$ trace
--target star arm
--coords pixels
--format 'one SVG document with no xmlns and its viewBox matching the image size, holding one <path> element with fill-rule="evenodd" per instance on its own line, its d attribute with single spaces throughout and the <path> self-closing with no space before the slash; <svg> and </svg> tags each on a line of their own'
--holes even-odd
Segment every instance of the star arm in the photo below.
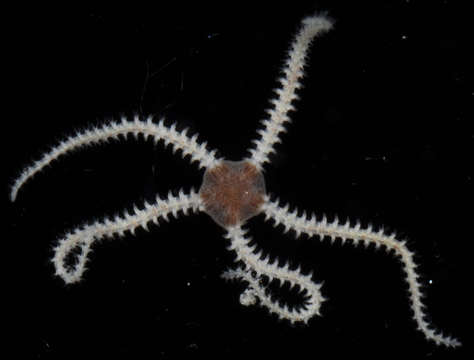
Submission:
<svg viewBox="0 0 474 360">
<path fill-rule="evenodd" d="M 201 168 L 211 167 L 218 163 L 215 150 L 208 151 L 206 142 L 197 142 L 197 134 L 191 137 L 187 137 L 187 129 L 181 131 L 177 131 L 174 124 L 170 127 L 164 125 L 163 119 L 156 123 L 149 117 L 145 120 L 141 120 L 137 115 L 132 121 L 122 118 L 120 122 L 113 122 L 93 129 L 80 132 L 62 141 L 30 166 L 25 168 L 18 178 L 14 182 L 11 188 L 10 197 L 11 201 L 15 201 L 18 192 L 25 182 L 61 156 L 88 145 L 95 144 L 112 140 L 119 140 L 121 136 L 124 140 L 128 134 L 132 134 L 136 139 L 140 134 L 146 139 L 151 138 L 156 143 L 163 141 L 165 146 L 171 144 L 174 153 L 180 149 L 183 157 L 190 156 L 191 162 L 197 161 Z"/>
<path fill-rule="evenodd" d="M 309 47 L 314 38 L 330 30 L 333 26 L 332 21 L 323 15 L 317 15 L 303 19 L 300 30 L 295 37 L 288 52 L 288 56 L 283 69 L 283 75 L 279 80 L 280 86 L 275 90 L 276 98 L 271 100 L 272 106 L 267 112 L 269 117 L 262 122 L 263 129 L 257 130 L 260 138 L 253 141 L 255 147 L 248 149 L 251 155 L 249 159 L 259 170 L 262 168 L 263 164 L 269 162 L 269 155 L 275 151 L 274 147 L 276 143 L 280 142 L 279 134 L 286 131 L 285 127 L 285 123 L 290 122 L 289 112 L 294 110 L 292 102 L 297 99 L 296 90 L 302 86 L 300 80 L 303 78 L 307 55 Z"/>
<path fill-rule="evenodd" d="M 81 226 L 68 233 L 58 241 L 57 245 L 54 249 L 54 255 L 52 261 L 56 270 L 56 275 L 60 276 L 66 283 L 73 283 L 81 280 L 82 275 L 86 269 L 87 256 L 91 250 L 91 246 L 95 241 L 106 238 L 112 238 L 115 236 L 123 237 L 127 231 L 134 235 L 135 230 L 140 227 L 146 230 L 149 223 L 153 222 L 157 225 L 160 218 L 168 221 L 168 216 L 171 215 L 177 218 L 180 212 L 186 216 L 190 210 L 196 212 L 201 210 L 202 204 L 198 193 L 192 190 L 187 195 L 181 190 L 177 197 L 170 194 L 163 200 L 157 195 L 155 203 L 149 203 L 145 202 L 142 209 L 138 209 L 135 205 L 131 213 L 125 211 L 123 215 L 119 215 L 112 219 L 107 218 L 93 223 Z M 72 265 L 67 263 L 72 261 Z"/>
<path fill-rule="evenodd" d="M 371 225 L 363 229 L 359 221 L 352 225 L 349 220 L 340 223 L 337 217 L 332 221 L 328 221 L 324 215 L 321 220 L 317 220 L 314 214 L 309 217 L 304 214 L 299 216 L 296 208 L 289 212 L 289 206 L 280 206 L 277 200 L 273 202 L 267 194 L 264 204 L 262 206 L 262 211 L 265 215 L 267 220 L 272 218 L 275 226 L 282 224 L 285 228 L 285 232 L 291 230 L 295 231 L 297 238 L 300 234 L 304 233 L 311 237 L 318 236 L 321 240 L 327 236 L 333 241 L 337 238 L 341 239 L 343 243 L 349 239 L 353 240 L 354 245 L 361 243 L 365 245 L 374 244 L 376 248 L 384 247 L 387 251 L 393 251 L 402 263 L 409 289 L 409 297 L 414 320 L 417 322 L 418 328 L 424 335 L 428 339 L 433 341 L 438 345 L 452 346 L 454 347 L 462 345 L 457 339 L 444 335 L 437 330 L 433 329 L 432 325 L 426 320 L 427 317 L 424 311 L 425 306 L 422 302 L 421 284 L 416 270 L 417 266 L 414 261 L 414 253 L 409 250 L 405 241 L 401 241 L 397 239 L 395 234 L 385 234 L 383 227 L 377 231 L 373 231 Z"/>
<path fill-rule="evenodd" d="M 248 283 L 247 289 L 241 294 L 240 300 L 241 304 L 246 305 L 255 304 L 258 298 L 261 305 L 265 307 L 272 313 L 277 314 L 279 318 L 288 320 L 291 322 L 306 322 L 315 315 L 319 315 L 321 303 L 325 300 L 320 291 L 321 284 L 313 283 L 311 274 L 303 275 L 299 269 L 290 269 L 288 264 L 282 265 L 278 265 L 278 258 L 273 262 L 269 261 L 268 257 L 264 257 L 261 252 L 255 252 L 255 246 L 249 245 L 251 238 L 246 235 L 246 231 L 239 226 L 233 226 L 227 228 L 228 233 L 224 236 L 229 239 L 231 243 L 228 249 L 235 251 L 237 255 L 236 262 L 240 261 L 244 267 L 227 271 L 223 273 L 222 277 L 227 280 L 239 279 Z M 298 285 L 300 295 L 304 298 L 303 305 L 297 308 L 290 309 L 287 305 L 283 304 L 273 299 L 271 295 L 266 290 L 267 288 L 262 281 L 264 277 L 268 279 L 268 284 L 274 281 L 278 281 L 281 288 L 287 282 L 291 288 Z"/>
</svg>

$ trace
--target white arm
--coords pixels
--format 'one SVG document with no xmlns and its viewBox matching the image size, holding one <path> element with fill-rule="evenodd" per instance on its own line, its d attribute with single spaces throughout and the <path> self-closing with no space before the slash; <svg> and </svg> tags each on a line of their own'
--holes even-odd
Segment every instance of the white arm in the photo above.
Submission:
<svg viewBox="0 0 474 360">
<path fill-rule="evenodd" d="M 48 165 L 54 160 L 65 154 L 87 145 L 94 144 L 120 138 L 120 136 L 126 137 L 128 134 L 132 134 L 137 138 L 140 133 L 146 138 L 151 137 L 157 144 L 161 139 L 166 146 L 172 143 L 173 151 L 182 150 L 182 157 L 190 155 L 192 161 L 198 161 L 200 166 L 205 168 L 214 166 L 218 161 L 215 156 L 216 150 L 208 151 L 206 148 L 206 142 L 199 143 L 197 140 L 198 135 L 195 135 L 191 138 L 186 135 L 187 129 L 181 132 L 175 131 L 175 124 L 169 128 L 165 126 L 162 119 L 158 124 L 153 122 L 150 116 L 143 122 L 137 115 L 132 122 L 123 117 L 121 122 L 114 122 L 94 129 L 81 132 L 64 140 L 57 146 L 53 148 L 40 159 L 25 169 L 13 184 L 10 195 L 11 201 L 15 201 L 18 192 L 25 182 L 38 172 Z"/>
<path fill-rule="evenodd" d="M 223 273 L 222 277 L 227 280 L 238 279 L 246 281 L 248 285 L 247 289 L 241 294 L 240 302 L 244 305 L 254 305 L 258 297 L 261 305 L 266 307 L 270 312 L 277 314 L 279 318 L 286 319 L 292 322 L 307 322 L 312 316 L 320 314 L 320 306 L 325 299 L 321 294 L 320 289 L 321 285 L 313 282 L 311 274 L 303 275 L 299 269 L 291 270 L 288 265 L 278 266 L 278 258 L 274 262 L 270 262 L 267 257 L 263 258 L 261 253 L 254 253 L 255 248 L 248 245 L 252 238 L 245 237 L 245 232 L 239 225 L 227 228 L 228 232 L 225 237 L 231 240 L 231 244 L 228 250 L 234 250 L 237 255 L 236 261 L 241 261 L 244 265 L 243 269 L 230 270 Z M 279 285 L 282 286 L 287 282 L 291 288 L 295 286 L 299 286 L 299 292 L 304 298 L 303 305 L 297 308 L 291 309 L 277 301 L 273 300 L 271 296 L 266 293 L 266 288 L 261 281 L 263 276 L 267 276 L 269 283 L 275 280 L 280 281 Z"/>
<path fill-rule="evenodd" d="M 375 244 L 376 248 L 383 247 L 388 251 L 393 250 L 402 263 L 406 276 L 406 281 L 409 286 L 411 308 L 414 314 L 413 318 L 417 322 L 418 328 L 425 336 L 428 339 L 432 340 L 437 344 L 443 344 L 447 346 L 458 346 L 461 344 L 457 339 L 444 335 L 440 332 L 432 328 L 431 324 L 427 322 L 422 301 L 421 285 L 418 281 L 418 275 L 416 271 L 416 265 L 413 259 L 414 255 L 407 247 L 404 241 L 400 241 L 396 239 L 395 234 L 387 235 L 382 228 L 377 232 L 372 231 L 371 226 L 363 230 L 358 222 L 352 227 L 348 219 L 344 224 L 339 224 L 337 218 L 332 222 L 328 222 L 324 216 L 321 221 L 317 221 L 314 214 L 308 219 L 305 215 L 301 216 L 296 215 L 299 212 L 295 209 L 291 212 L 288 211 L 288 205 L 284 207 L 280 207 L 278 203 L 273 201 L 267 196 L 265 202 L 262 206 L 262 211 L 265 215 L 267 219 L 274 219 L 275 225 L 282 224 L 285 226 L 285 232 L 291 229 L 296 232 L 297 237 L 303 232 L 311 237 L 318 235 L 321 240 L 326 236 L 334 240 L 339 237 L 344 242 L 348 239 L 352 239 L 354 244 L 362 243 L 366 246 L 372 243 Z"/>
<path fill-rule="evenodd" d="M 77 228 L 60 239 L 54 250 L 55 254 L 52 260 L 56 269 L 56 275 L 60 276 L 66 283 L 71 283 L 80 281 L 83 273 L 86 269 L 87 256 L 91 249 L 91 245 L 97 240 L 104 238 L 109 238 L 115 236 L 123 236 L 126 230 L 133 234 L 136 229 L 141 227 L 148 231 L 147 224 L 153 222 L 157 224 L 160 217 L 167 221 L 170 214 L 177 218 L 180 210 L 185 216 L 189 210 L 197 211 L 201 209 L 201 200 L 198 194 L 193 189 L 189 194 L 185 194 L 182 190 L 177 197 L 173 196 L 170 193 L 166 199 L 161 199 L 157 196 L 155 204 L 144 203 L 144 210 L 139 210 L 136 206 L 131 214 L 125 212 L 123 216 L 116 216 L 113 220 L 107 219 Z M 72 260 L 72 264 L 68 264 L 69 260 Z"/>
<path fill-rule="evenodd" d="M 301 85 L 300 81 L 304 75 L 304 69 L 308 49 L 313 39 L 332 28 L 333 24 L 328 18 L 322 15 L 317 15 L 303 19 L 300 31 L 297 34 L 290 48 L 288 56 L 283 70 L 284 76 L 279 79 L 281 86 L 274 91 L 278 94 L 276 99 L 272 100 L 273 108 L 268 110 L 269 118 L 263 121 L 264 128 L 258 131 L 260 139 L 253 141 L 255 148 L 248 149 L 252 156 L 248 159 L 260 170 L 265 162 L 269 162 L 269 157 L 270 153 L 275 152 L 274 145 L 280 141 L 279 134 L 285 131 L 285 123 L 291 121 L 288 112 L 295 109 L 291 102 L 297 98 L 296 91 Z"/>
</svg>

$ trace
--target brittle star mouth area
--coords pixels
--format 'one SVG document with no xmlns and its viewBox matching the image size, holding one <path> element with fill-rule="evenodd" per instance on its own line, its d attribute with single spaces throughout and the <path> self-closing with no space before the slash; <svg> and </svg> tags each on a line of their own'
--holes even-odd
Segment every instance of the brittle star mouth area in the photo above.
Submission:
<svg viewBox="0 0 474 360">
<path fill-rule="evenodd" d="M 199 193 L 204 205 L 204 211 L 218 224 L 225 228 L 232 226 L 241 224 L 248 219 L 260 213 L 265 196 L 265 183 L 263 175 L 255 166 L 248 161 L 244 160 L 240 161 L 230 161 L 224 160 L 217 165 L 206 170 Z"/>
</svg>

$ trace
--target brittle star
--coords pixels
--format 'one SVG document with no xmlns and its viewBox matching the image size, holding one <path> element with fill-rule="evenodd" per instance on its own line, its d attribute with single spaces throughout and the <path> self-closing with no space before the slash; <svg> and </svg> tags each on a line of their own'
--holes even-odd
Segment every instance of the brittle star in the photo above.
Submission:
<svg viewBox="0 0 474 360">
<path fill-rule="evenodd" d="M 331 20 L 324 15 L 315 15 L 303 19 L 299 30 L 292 41 L 276 93 L 267 117 L 262 123 L 262 129 L 258 130 L 259 138 L 253 141 L 248 157 L 240 161 L 230 161 L 216 157 L 216 151 L 208 149 L 206 142 L 197 141 L 198 135 L 188 137 L 187 130 L 177 131 L 175 125 L 167 127 L 162 119 L 156 124 L 150 116 L 143 121 L 138 115 L 131 121 L 124 118 L 119 122 L 113 122 L 90 130 L 86 130 L 64 140 L 43 155 L 41 159 L 25 169 L 13 184 L 11 191 L 11 200 L 15 201 L 19 189 L 34 175 L 60 156 L 87 145 L 123 138 L 130 134 L 153 139 L 155 143 L 163 141 L 165 146 L 171 144 L 174 152 L 181 150 L 183 157 L 189 157 L 191 162 L 197 161 L 205 171 L 202 184 L 198 192 L 192 190 L 186 193 L 181 189 L 176 197 L 170 193 L 167 198 L 156 197 L 155 203 L 145 203 L 141 210 L 135 206 L 132 213 L 127 212 L 112 219 L 107 218 L 74 229 L 57 242 L 52 261 L 55 267 L 55 273 L 67 283 L 73 283 L 81 280 L 92 244 L 97 240 L 132 233 L 140 226 L 146 230 L 150 222 L 158 223 L 159 217 L 168 220 L 169 214 L 177 218 L 179 212 L 185 215 L 190 211 L 206 213 L 227 232 L 225 237 L 230 240 L 229 250 L 236 251 L 236 261 L 240 266 L 225 272 L 222 278 L 243 280 L 248 285 L 239 298 L 243 305 L 259 304 L 278 316 L 291 322 L 306 322 L 315 315 L 320 315 L 320 306 L 326 300 L 320 292 L 321 284 L 313 282 L 311 274 L 303 274 L 299 268 L 293 269 L 287 264 L 280 266 L 278 260 L 271 261 L 249 244 L 251 240 L 243 226 L 248 219 L 263 213 L 267 219 L 273 219 L 275 226 L 283 224 L 285 231 L 293 230 L 298 238 L 303 233 L 310 237 L 350 239 L 355 243 L 371 244 L 394 252 L 401 261 L 409 288 L 411 310 L 419 329 L 427 339 L 446 346 L 460 346 L 460 341 L 436 331 L 426 319 L 422 297 L 421 286 L 413 258 L 414 254 L 408 249 L 405 242 L 398 240 L 394 234 L 386 234 L 383 229 L 374 232 L 370 225 L 364 228 L 357 222 L 352 226 L 349 220 L 341 223 L 336 219 L 329 222 L 325 216 L 318 218 L 314 215 L 300 214 L 296 208 L 289 212 L 289 204 L 283 207 L 266 193 L 263 166 L 270 161 L 269 156 L 273 153 L 286 124 L 290 122 L 289 112 L 295 110 L 292 103 L 297 97 L 296 92 L 301 85 L 308 49 L 314 38 L 330 30 L 333 25 Z M 269 295 L 268 284 L 279 281 L 280 287 L 287 283 L 292 287 L 296 286 L 303 298 L 302 306 L 290 307 L 275 300 Z M 72 255 L 74 260 L 71 264 L 68 260 Z"/>
</svg>

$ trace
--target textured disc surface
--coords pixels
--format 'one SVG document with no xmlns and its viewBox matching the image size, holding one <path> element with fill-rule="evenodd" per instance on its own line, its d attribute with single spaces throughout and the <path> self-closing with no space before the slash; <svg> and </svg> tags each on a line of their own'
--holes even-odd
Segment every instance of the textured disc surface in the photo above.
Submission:
<svg viewBox="0 0 474 360">
<path fill-rule="evenodd" d="M 242 223 L 248 219 L 258 214 L 264 200 L 265 192 L 265 184 L 263 175 L 256 167 L 247 161 L 222 161 L 220 164 L 206 171 L 203 178 L 203 182 L 199 193 L 204 203 L 206 213 L 210 215 L 214 221 L 225 228 Z"/>
</svg>

